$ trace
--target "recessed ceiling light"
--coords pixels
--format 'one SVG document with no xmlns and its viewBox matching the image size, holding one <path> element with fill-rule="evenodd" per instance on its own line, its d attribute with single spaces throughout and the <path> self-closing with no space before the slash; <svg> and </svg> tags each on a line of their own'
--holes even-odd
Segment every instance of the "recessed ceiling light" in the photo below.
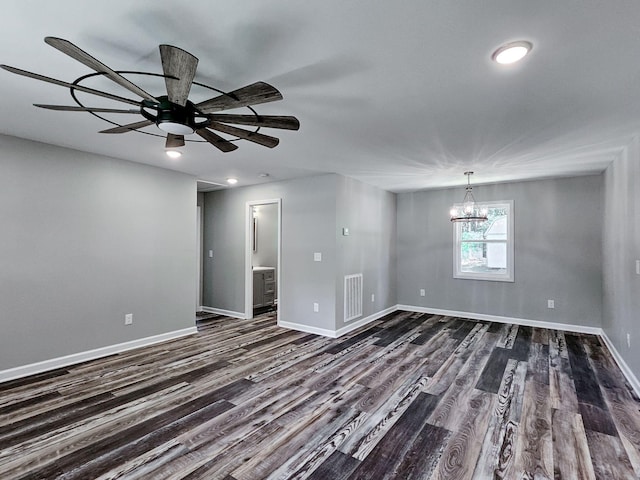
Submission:
<svg viewBox="0 0 640 480">
<path fill-rule="evenodd" d="M 227 178 L 226 180 L 228 184 L 234 185 L 238 183 L 238 179 L 234 178 Z"/>
<path fill-rule="evenodd" d="M 166 155 L 170 157 L 171 159 L 175 159 L 179 158 L 182 154 L 180 151 L 174 150 L 166 150 Z"/>
<path fill-rule="evenodd" d="M 520 60 L 526 56 L 532 48 L 532 43 L 527 41 L 516 41 L 504 45 L 498 48 L 492 55 L 492 59 L 499 64 L 511 64 Z"/>
<path fill-rule="evenodd" d="M 268 173 L 259 173 L 259 177 L 265 178 L 270 176 L 270 174 Z"/>
</svg>

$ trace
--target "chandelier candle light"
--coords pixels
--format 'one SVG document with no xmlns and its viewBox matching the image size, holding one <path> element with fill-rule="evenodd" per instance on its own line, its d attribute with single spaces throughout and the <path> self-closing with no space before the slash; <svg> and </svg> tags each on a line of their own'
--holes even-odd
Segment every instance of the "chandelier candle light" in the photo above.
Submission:
<svg viewBox="0 0 640 480">
<path fill-rule="evenodd" d="M 488 209 L 484 207 L 479 208 L 476 203 L 470 184 L 470 177 L 473 173 L 473 171 L 468 171 L 463 174 L 467 176 L 468 185 L 467 183 L 466 191 L 462 205 L 455 205 L 450 209 L 451 222 L 469 222 L 473 221 L 482 222 L 487 220 Z"/>
</svg>

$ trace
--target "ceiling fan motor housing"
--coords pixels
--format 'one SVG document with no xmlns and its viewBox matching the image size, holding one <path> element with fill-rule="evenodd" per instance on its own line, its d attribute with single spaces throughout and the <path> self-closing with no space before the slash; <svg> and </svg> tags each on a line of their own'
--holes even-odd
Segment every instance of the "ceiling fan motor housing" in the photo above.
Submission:
<svg viewBox="0 0 640 480">
<path fill-rule="evenodd" d="M 209 122 L 196 123 L 195 118 L 198 113 L 193 103 L 188 100 L 184 106 L 179 105 L 168 100 L 168 96 L 162 96 L 157 98 L 158 102 L 154 103 L 150 101 L 144 100 L 141 106 L 141 113 L 144 117 L 153 122 L 163 131 L 176 135 L 189 135 L 194 133 L 198 129 L 206 126 Z M 157 110 L 157 115 L 153 115 L 147 109 Z"/>
</svg>

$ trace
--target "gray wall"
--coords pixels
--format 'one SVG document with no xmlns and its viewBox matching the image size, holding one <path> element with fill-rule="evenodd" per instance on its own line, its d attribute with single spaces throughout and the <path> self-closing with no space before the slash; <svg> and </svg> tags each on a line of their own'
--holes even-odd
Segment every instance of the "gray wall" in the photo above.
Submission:
<svg viewBox="0 0 640 480">
<path fill-rule="evenodd" d="M 252 257 L 252 266 L 260 266 L 277 267 L 277 253 L 278 231 L 277 227 L 278 215 L 278 208 L 277 204 L 268 204 L 266 205 L 260 205 L 256 214 L 257 228 L 257 248 Z"/>
<path fill-rule="evenodd" d="M 640 140 L 636 137 L 618 159 L 607 168 L 604 175 L 603 271 L 604 289 L 603 329 L 638 378 L 640 376 L 640 330 L 640 276 L 635 273 L 635 263 L 640 257 Z M 627 346 L 626 334 L 631 333 L 631 347 Z"/>
<path fill-rule="evenodd" d="M 0 370 L 194 326 L 196 279 L 195 216 L 196 190 L 195 178 L 170 171 L 0 135 L 0 242 Z M 134 313 L 134 325 L 124 326 L 125 313 Z"/>
<path fill-rule="evenodd" d="M 363 318 L 397 304 L 396 287 L 396 195 L 368 185 L 356 180 L 340 176 L 338 180 L 336 235 L 337 251 L 336 288 L 336 330 L 344 326 L 344 275 L 363 273 Z M 349 228 L 349 236 L 343 236 L 342 231 L 344 227 Z M 371 302 L 371 294 L 375 294 L 375 301 Z"/>
<path fill-rule="evenodd" d="M 402 194 L 398 195 L 398 302 L 402 304 L 526 319 L 599 327 L 602 320 L 602 265 L 601 261 L 602 189 L 602 175 L 479 186 L 473 190 L 478 201 L 514 200 L 515 254 L 515 283 L 459 279 L 452 278 L 453 234 L 448 215 L 451 204 L 461 201 L 465 189 L 460 188 Z M 555 309 L 547 309 L 547 299 L 555 299 Z M 426 297 L 419 297 L 419 288 L 426 288 Z"/>
<path fill-rule="evenodd" d="M 245 313 L 245 240 L 246 202 L 281 198 L 282 202 L 282 251 L 280 281 L 280 320 L 315 327 L 333 330 L 335 323 L 335 285 L 336 245 L 335 238 L 337 175 L 331 174 L 239 188 L 231 188 L 205 194 L 205 218 L 204 251 L 213 250 L 213 259 L 205 255 L 203 300 L 204 306 Z M 322 252 L 322 262 L 313 262 L 313 252 Z M 313 312 L 313 302 L 321 304 L 319 313 Z"/>
</svg>

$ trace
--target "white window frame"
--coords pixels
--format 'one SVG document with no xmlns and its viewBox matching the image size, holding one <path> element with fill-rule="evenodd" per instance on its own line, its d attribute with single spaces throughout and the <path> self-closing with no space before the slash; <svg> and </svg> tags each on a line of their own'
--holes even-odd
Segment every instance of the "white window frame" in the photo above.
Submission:
<svg viewBox="0 0 640 480">
<path fill-rule="evenodd" d="M 453 222 L 453 278 L 507 282 L 514 282 L 514 209 L 513 200 L 500 201 L 478 202 L 477 206 L 490 208 L 500 205 L 506 206 L 507 214 L 507 268 L 505 273 L 497 273 L 493 274 L 484 272 L 462 272 L 461 267 L 462 223 L 458 222 Z M 476 243 L 503 243 L 505 240 L 480 240 Z M 465 241 L 465 243 L 470 243 L 470 241 Z"/>
</svg>

